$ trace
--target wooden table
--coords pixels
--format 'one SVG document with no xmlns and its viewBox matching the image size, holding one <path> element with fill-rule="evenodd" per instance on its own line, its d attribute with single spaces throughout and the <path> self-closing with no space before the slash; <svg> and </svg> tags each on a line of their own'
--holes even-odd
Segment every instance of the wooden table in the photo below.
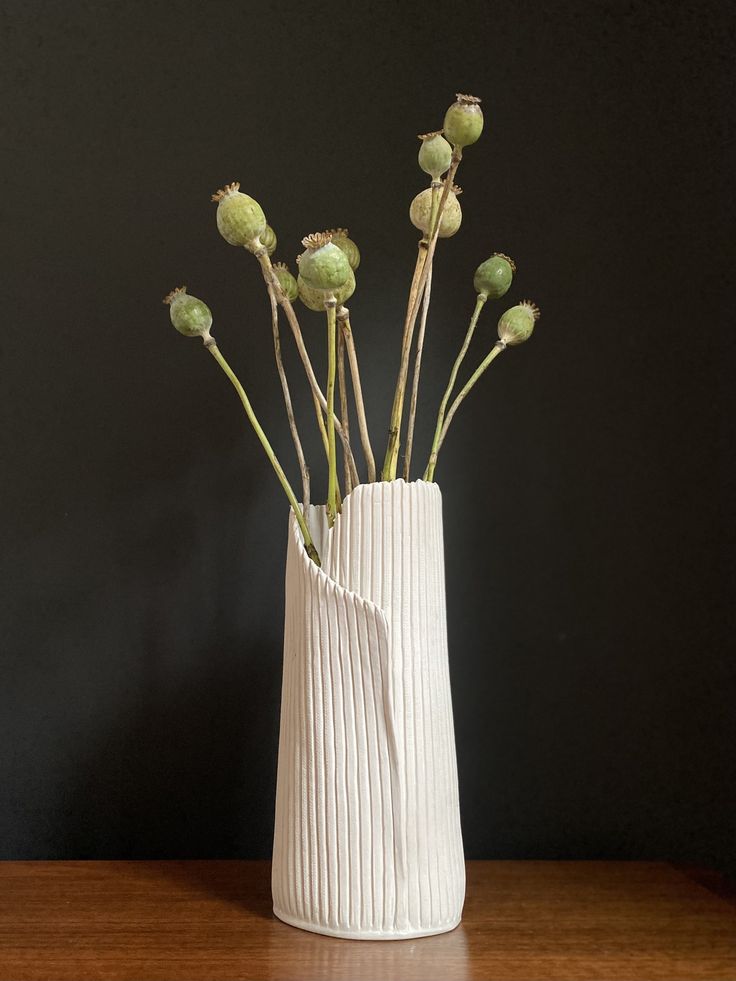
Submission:
<svg viewBox="0 0 736 981">
<path fill-rule="evenodd" d="M 130 862 L 0 862 L 0 981 L 119 981 L 225 981 L 257 979 L 380 981 L 384 979 L 483 979 L 487 981 L 563 981 L 736 979 L 736 901 L 707 877 L 661 863 L 589 862 L 470 862 L 464 922 L 450 934 L 418 940 L 370 942 L 327 939 L 281 924 L 270 912 L 269 863 L 237 861 Z"/>
</svg>

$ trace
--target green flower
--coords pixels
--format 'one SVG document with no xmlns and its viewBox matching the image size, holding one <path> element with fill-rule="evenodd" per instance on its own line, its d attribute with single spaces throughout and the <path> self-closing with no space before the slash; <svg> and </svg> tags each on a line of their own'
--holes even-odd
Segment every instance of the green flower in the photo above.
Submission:
<svg viewBox="0 0 736 981">
<path fill-rule="evenodd" d="M 474 276 L 474 288 L 478 294 L 483 294 L 489 299 L 497 299 L 503 296 L 510 287 L 516 270 L 516 266 L 513 260 L 501 253 L 496 253 L 479 265 Z"/>
<path fill-rule="evenodd" d="M 203 301 L 186 293 L 186 287 L 182 286 L 175 289 L 165 297 L 163 302 L 170 306 L 170 318 L 173 325 L 181 334 L 191 337 L 208 335 L 213 321 L 210 309 Z"/>
<path fill-rule="evenodd" d="M 449 107 L 446 113 L 444 123 L 444 133 L 447 139 L 455 146 L 462 148 L 476 142 L 482 133 L 484 121 L 479 99 L 469 95 L 457 94 L 455 103 Z"/>
<path fill-rule="evenodd" d="M 344 251 L 333 243 L 329 233 L 318 233 L 304 237 L 302 244 L 306 247 L 299 259 L 299 275 L 310 288 L 328 293 L 332 293 L 338 290 L 348 282 L 351 272 L 350 264 Z"/>
<path fill-rule="evenodd" d="M 218 202 L 217 215 L 217 227 L 223 237 L 229 244 L 248 248 L 251 251 L 255 251 L 258 246 L 260 238 L 266 231 L 267 225 L 265 215 L 260 205 L 251 197 L 239 191 L 240 183 L 234 182 L 212 195 L 212 200 Z"/>
<path fill-rule="evenodd" d="M 498 336 L 503 343 L 510 346 L 519 344 L 531 338 L 535 323 L 540 318 L 540 309 L 531 301 L 526 300 L 509 309 L 503 314 L 498 323 Z"/>
</svg>

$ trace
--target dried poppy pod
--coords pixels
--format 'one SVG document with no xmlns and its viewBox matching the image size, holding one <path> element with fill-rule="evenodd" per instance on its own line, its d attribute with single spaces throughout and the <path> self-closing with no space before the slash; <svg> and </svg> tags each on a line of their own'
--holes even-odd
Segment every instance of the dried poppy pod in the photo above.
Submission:
<svg viewBox="0 0 736 981">
<path fill-rule="evenodd" d="M 208 306 L 201 300 L 187 293 L 186 286 L 175 288 L 162 301 L 170 307 L 170 319 L 173 326 L 182 334 L 189 337 L 202 336 L 206 341 L 213 321 L 212 314 Z"/>
<path fill-rule="evenodd" d="M 299 275 L 310 288 L 332 294 L 347 283 L 352 271 L 347 257 L 343 250 L 333 243 L 330 233 L 318 233 L 307 236 L 302 241 L 306 251 L 299 256 Z"/>
<path fill-rule="evenodd" d="M 266 227 L 260 238 L 261 245 L 267 250 L 267 253 L 270 257 L 275 252 L 277 245 L 277 238 L 276 234 L 269 224 Z"/>
<path fill-rule="evenodd" d="M 350 266 L 353 271 L 357 270 L 360 263 L 360 253 L 358 248 L 354 241 L 350 239 L 348 229 L 342 228 L 330 229 L 326 234 L 331 235 L 333 243 L 345 253 L 348 259 Z"/>
<path fill-rule="evenodd" d="M 506 345 L 510 346 L 519 344 L 529 339 L 532 334 L 535 323 L 540 318 L 540 309 L 531 301 L 526 300 L 509 309 L 503 314 L 498 323 L 498 337 Z"/>
<path fill-rule="evenodd" d="M 474 277 L 474 288 L 478 294 L 483 294 L 488 299 L 497 299 L 503 296 L 510 288 L 516 269 L 514 261 L 504 254 L 495 253 L 477 267 Z"/>
<path fill-rule="evenodd" d="M 452 159 L 452 147 L 442 134 L 442 130 L 418 136 L 421 143 L 418 158 L 418 162 L 421 169 L 432 177 L 433 181 L 439 181 L 440 177 L 449 169 Z"/>
<path fill-rule="evenodd" d="M 327 294 L 324 290 L 317 290 L 308 286 L 301 274 L 298 276 L 297 283 L 298 294 L 300 299 L 308 309 L 324 313 L 325 307 L 325 300 L 328 295 L 334 295 L 338 307 L 346 302 L 354 293 L 356 286 L 355 274 L 350 270 L 349 280 L 341 287 Z"/>
<path fill-rule="evenodd" d="M 476 142 L 482 133 L 484 121 L 479 98 L 469 95 L 457 94 L 455 103 L 450 106 L 446 113 L 443 127 L 445 136 L 454 146 L 462 148 Z"/>
<path fill-rule="evenodd" d="M 212 201 L 218 202 L 217 215 L 217 227 L 223 237 L 231 245 L 245 247 L 251 251 L 256 251 L 260 244 L 260 237 L 265 233 L 267 226 L 265 215 L 260 205 L 251 197 L 239 191 L 240 183 L 234 182 L 212 194 Z"/>
<path fill-rule="evenodd" d="M 298 291 L 297 282 L 286 264 L 282 263 L 275 263 L 272 267 L 274 273 L 284 293 L 290 301 L 294 301 L 298 295 Z"/>
<path fill-rule="evenodd" d="M 457 198 L 462 190 L 454 184 L 448 193 L 439 228 L 439 238 L 447 238 L 453 236 L 459 230 L 462 220 L 462 212 L 460 204 Z M 410 218 L 414 226 L 425 234 L 429 234 L 432 208 L 432 188 L 426 188 L 415 197 L 410 206 Z"/>
</svg>

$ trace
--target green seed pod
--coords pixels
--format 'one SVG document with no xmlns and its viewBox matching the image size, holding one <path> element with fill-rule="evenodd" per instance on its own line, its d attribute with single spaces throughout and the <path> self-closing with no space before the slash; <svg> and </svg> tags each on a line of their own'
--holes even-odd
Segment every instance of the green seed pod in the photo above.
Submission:
<svg viewBox="0 0 736 981">
<path fill-rule="evenodd" d="M 277 245 L 277 237 L 275 231 L 267 224 L 266 228 L 260 237 L 261 245 L 266 248 L 268 256 L 272 256 L 276 249 Z"/>
<path fill-rule="evenodd" d="M 430 133 L 417 137 L 422 141 L 418 156 L 419 165 L 422 170 L 431 176 L 434 181 L 438 181 L 442 175 L 448 170 L 451 164 L 452 148 L 450 144 L 443 136 L 441 131 Z"/>
<path fill-rule="evenodd" d="M 251 197 L 239 191 L 240 183 L 234 182 L 212 195 L 212 200 L 218 202 L 217 215 L 217 227 L 223 237 L 229 244 L 248 248 L 252 252 L 258 247 L 260 237 L 265 233 L 267 227 L 265 215 L 259 204 Z"/>
<path fill-rule="evenodd" d="M 211 311 L 203 301 L 186 293 L 186 287 L 182 286 L 175 289 L 165 297 L 163 302 L 170 306 L 170 318 L 173 325 L 181 334 L 191 337 L 199 336 L 208 337 L 213 320 Z"/>
<path fill-rule="evenodd" d="M 455 103 L 449 107 L 446 113 L 444 123 L 444 133 L 447 139 L 455 146 L 462 148 L 477 142 L 483 130 L 483 115 L 480 105 L 480 99 L 469 95 L 457 94 Z"/>
<path fill-rule="evenodd" d="M 283 263 L 276 263 L 272 267 L 283 291 L 289 300 L 293 302 L 298 297 L 298 292 L 297 281 L 291 273 L 287 265 Z"/>
<path fill-rule="evenodd" d="M 509 289 L 516 271 L 516 266 L 513 260 L 501 253 L 496 253 L 479 265 L 474 276 L 474 287 L 477 293 L 486 295 L 487 299 L 497 299 L 503 296 Z"/>
<path fill-rule="evenodd" d="M 331 292 L 313 289 L 306 284 L 302 276 L 298 275 L 297 284 L 299 298 L 309 310 L 324 312 L 325 308 L 325 301 L 328 296 L 334 295 L 338 306 L 345 303 L 354 293 L 356 286 L 356 282 L 354 274 L 351 269 L 349 280 L 339 289 Z"/>
<path fill-rule="evenodd" d="M 532 301 L 525 301 L 509 309 L 503 314 L 498 323 L 498 335 L 501 341 L 510 346 L 519 344 L 529 339 L 533 331 L 535 322 L 540 318 L 540 310 Z"/>
<path fill-rule="evenodd" d="M 340 228 L 330 230 L 326 233 L 332 236 L 333 243 L 345 253 L 347 257 L 352 270 L 355 271 L 358 267 L 360 263 L 360 253 L 356 243 L 349 238 L 348 229 Z"/>
<path fill-rule="evenodd" d="M 325 291 L 329 293 L 340 289 L 349 279 L 351 268 L 346 254 L 332 242 L 330 233 L 317 233 L 306 237 L 302 241 L 306 251 L 299 257 L 299 273 L 305 283 L 313 289 Z"/>
<path fill-rule="evenodd" d="M 453 236 L 459 230 L 462 220 L 462 212 L 460 204 L 457 198 L 462 190 L 454 184 L 448 194 L 440 223 L 439 238 L 447 238 Z M 432 193 L 431 188 L 426 188 L 415 197 L 410 206 L 410 217 L 412 224 L 426 235 L 430 229 Z"/>
</svg>

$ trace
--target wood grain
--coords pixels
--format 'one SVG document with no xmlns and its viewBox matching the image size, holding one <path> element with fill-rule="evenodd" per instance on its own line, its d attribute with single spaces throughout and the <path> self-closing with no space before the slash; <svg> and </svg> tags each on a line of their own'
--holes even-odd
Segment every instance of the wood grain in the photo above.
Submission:
<svg viewBox="0 0 736 981">
<path fill-rule="evenodd" d="M 384 979 L 493 979 L 497 981 L 712 981 L 736 978 L 736 905 L 709 887 L 712 879 L 662 863 L 583 862 L 468 862 L 468 893 L 463 924 L 452 933 L 420 940 L 371 942 L 327 939 L 282 924 L 271 915 L 270 868 L 267 862 L 213 861 L 151 862 L 0 862 L 0 981 L 221 981 L 278 979 L 376 981 Z"/>
</svg>

